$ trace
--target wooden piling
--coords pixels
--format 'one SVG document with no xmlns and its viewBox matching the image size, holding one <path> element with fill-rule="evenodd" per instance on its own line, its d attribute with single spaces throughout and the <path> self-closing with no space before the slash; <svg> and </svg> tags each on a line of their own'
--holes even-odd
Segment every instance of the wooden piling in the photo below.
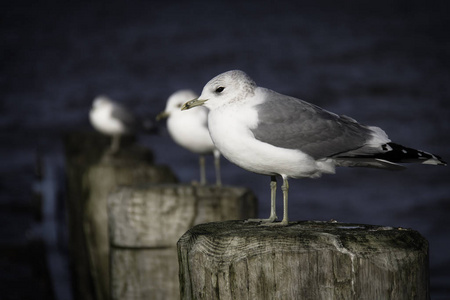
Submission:
<svg viewBox="0 0 450 300">
<path fill-rule="evenodd" d="M 111 279 L 112 299 L 179 299 L 178 262 L 176 244 L 181 235 L 194 225 L 206 222 L 255 217 L 257 213 L 257 201 L 254 195 L 248 189 L 235 187 L 196 186 L 188 185 L 155 185 L 145 186 L 121 187 L 109 196 L 108 203 L 111 250 Z"/>
<path fill-rule="evenodd" d="M 428 242 L 417 231 L 406 229 L 368 225 L 307 221 L 290 223 L 288 227 L 266 227 L 240 221 L 223 222 L 203 224 L 193 227 L 181 237 L 178 243 L 178 251 L 180 270 L 180 285 L 181 299 L 385 299 L 429 299 Z"/>
<path fill-rule="evenodd" d="M 176 178 L 168 167 L 153 164 L 153 156 L 150 150 L 135 144 L 133 138 L 122 138 L 121 149 L 118 153 L 112 154 L 107 153 L 110 143 L 110 139 L 94 132 L 77 132 L 69 134 L 65 137 L 67 189 L 66 191 L 69 235 L 69 252 L 73 274 L 75 299 L 97 300 L 110 299 L 109 252 L 107 209 L 107 195 L 119 185 L 176 182 Z"/>
</svg>

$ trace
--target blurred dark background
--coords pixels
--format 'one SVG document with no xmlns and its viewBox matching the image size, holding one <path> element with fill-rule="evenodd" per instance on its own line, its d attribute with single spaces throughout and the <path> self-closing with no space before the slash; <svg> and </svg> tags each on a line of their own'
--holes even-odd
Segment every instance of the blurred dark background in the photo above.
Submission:
<svg viewBox="0 0 450 300">
<path fill-rule="evenodd" d="M 103 2 L 81 1 L 8 1 L 0 4 L 1 75 L 0 88 L 0 299 L 35 299 L 70 298 L 68 262 L 62 257 L 55 259 L 45 250 L 46 228 L 39 224 L 46 197 L 36 201 L 36 182 L 42 165 L 52 174 L 45 188 L 59 206 L 63 200 L 64 162 L 61 138 L 67 132 L 92 130 L 88 121 L 88 112 L 94 96 L 105 94 L 145 116 L 154 116 L 164 109 L 166 98 L 177 89 L 190 88 L 199 93 L 207 81 L 217 74 L 232 69 L 241 69 L 247 72 L 259 85 L 312 102 L 336 113 L 349 115 L 361 122 L 382 127 L 395 142 L 441 155 L 445 160 L 450 161 L 450 29 L 448 1 L 343 1 L 323 0 L 311 2 L 252 1 L 160 1 L 108 1 Z M 430 243 L 430 279 L 432 299 L 450 299 L 450 234 L 450 168 L 418 165 L 398 173 L 364 169 L 339 169 L 336 175 L 316 180 L 290 180 L 290 215 L 292 220 L 330 220 L 404 227 L 417 229 Z M 153 150 L 157 163 L 169 165 L 184 183 L 197 178 L 197 157 L 173 144 L 162 122 L 160 135 L 140 137 L 139 142 Z M 250 173 L 224 161 L 223 180 L 225 184 L 248 186 L 259 198 L 261 218 L 269 214 L 269 178 Z M 213 183 L 212 157 L 208 177 Z M 60 238 L 60 246 L 63 250 L 65 238 Z"/>
</svg>

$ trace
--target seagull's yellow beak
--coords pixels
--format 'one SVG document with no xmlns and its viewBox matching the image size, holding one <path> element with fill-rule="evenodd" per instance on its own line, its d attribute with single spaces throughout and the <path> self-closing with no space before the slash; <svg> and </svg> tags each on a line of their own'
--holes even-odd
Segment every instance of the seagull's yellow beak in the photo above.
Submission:
<svg viewBox="0 0 450 300">
<path fill-rule="evenodd" d="M 208 99 L 204 100 L 203 100 L 197 98 L 192 100 L 191 100 L 187 102 L 182 106 L 181 110 L 186 110 L 191 108 L 194 107 L 203 105 Z"/>
<path fill-rule="evenodd" d="M 156 121 L 158 121 L 162 119 L 167 118 L 169 115 L 170 114 L 164 111 L 160 113 L 156 116 Z"/>
</svg>

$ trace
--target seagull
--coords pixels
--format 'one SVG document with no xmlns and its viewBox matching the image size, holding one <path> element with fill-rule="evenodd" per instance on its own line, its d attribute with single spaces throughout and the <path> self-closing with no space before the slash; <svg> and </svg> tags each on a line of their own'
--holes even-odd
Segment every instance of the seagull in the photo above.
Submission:
<svg viewBox="0 0 450 300">
<path fill-rule="evenodd" d="M 288 178 L 317 178 L 324 174 L 335 174 L 335 166 L 356 167 L 368 167 L 395 170 L 405 169 L 400 163 L 418 163 L 436 165 L 447 165 L 440 157 L 429 153 L 402 146 L 392 142 L 381 128 L 361 124 L 350 117 L 333 113 L 305 101 L 258 86 L 244 71 L 232 70 L 216 76 L 207 83 L 199 97 L 185 103 L 182 109 L 184 110 L 203 105 L 209 109 L 208 122 L 211 138 L 223 156 L 233 163 L 251 172 L 271 176 L 271 212 L 268 219 L 254 220 L 248 221 L 259 221 L 268 226 L 288 226 Z M 278 223 L 275 209 L 276 193 L 276 176 L 282 176 L 283 205 L 283 220 Z"/>
<path fill-rule="evenodd" d="M 94 99 L 92 107 L 89 113 L 90 122 L 95 129 L 101 133 L 107 135 L 112 136 L 112 141 L 109 152 L 115 153 L 119 150 L 120 144 L 120 136 L 125 135 L 134 134 L 140 125 L 136 117 L 128 109 L 112 100 L 108 97 L 104 95 L 99 95 Z"/>
<path fill-rule="evenodd" d="M 199 154 L 200 176 L 200 185 L 206 185 L 205 166 L 205 155 L 212 153 L 214 158 L 216 177 L 216 185 L 221 187 L 220 164 L 220 152 L 214 145 L 210 136 L 207 125 L 208 108 L 204 107 L 190 111 L 181 111 L 181 107 L 185 102 L 199 96 L 191 90 L 179 90 L 171 95 L 168 99 L 165 110 L 157 115 L 157 120 L 167 118 L 167 125 L 169 133 L 172 138 L 177 144 L 194 153 Z"/>
</svg>

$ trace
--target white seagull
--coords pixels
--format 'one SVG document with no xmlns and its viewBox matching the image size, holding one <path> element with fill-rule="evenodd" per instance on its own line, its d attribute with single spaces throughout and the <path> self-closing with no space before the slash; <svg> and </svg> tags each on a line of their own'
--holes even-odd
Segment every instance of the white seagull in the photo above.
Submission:
<svg viewBox="0 0 450 300">
<path fill-rule="evenodd" d="M 119 150 L 120 144 L 120 136 L 125 135 L 134 134 L 140 125 L 134 115 L 125 107 L 115 102 L 105 95 L 100 95 L 95 98 L 89 114 L 90 121 L 93 127 L 101 133 L 112 136 L 112 141 L 110 149 L 111 153 L 115 153 Z"/>
<path fill-rule="evenodd" d="M 207 121 L 208 110 L 205 106 L 199 109 L 188 111 L 181 111 L 181 107 L 185 102 L 199 96 L 191 90 L 181 90 L 174 93 L 168 98 L 165 110 L 157 116 L 157 120 L 167 117 L 167 125 L 169 133 L 172 138 L 177 144 L 194 153 L 199 154 L 200 176 L 200 184 L 206 185 L 205 166 L 205 155 L 213 153 L 214 157 L 216 176 L 216 185 L 221 187 L 220 164 L 220 153 L 213 144 L 208 130 Z"/>
<path fill-rule="evenodd" d="M 380 128 L 361 124 L 349 117 L 332 113 L 310 103 L 260 87 L 243 71 L 233 70 L 221 74 L 210 80 L 203 89 L 202 93 L 198 98 L 185 103 L 183 110 L 202 105 L 210 109 L 208 120 L 210 134 L 214 143 L 225 158 L 248 171 L 271 176 L 271 211 L 269 219 L 259 220 L 269 225 L 288 225 L 288 178 L 316 178 L 324 174 L 334 174 L 336 166 L 357 167 L 370 167 L 393 170 L 404 169 L 399 163 L 419 163 L 437 165 L 447 165 L 438 156 L 392 143 L 384 131 Z M 277 175 L 282 177 L 283 205 L 284 205 L 283 220 L 279 223 L 273 223 L 277 218 L 275 209 L 276 179 Z"/>
</svg>

